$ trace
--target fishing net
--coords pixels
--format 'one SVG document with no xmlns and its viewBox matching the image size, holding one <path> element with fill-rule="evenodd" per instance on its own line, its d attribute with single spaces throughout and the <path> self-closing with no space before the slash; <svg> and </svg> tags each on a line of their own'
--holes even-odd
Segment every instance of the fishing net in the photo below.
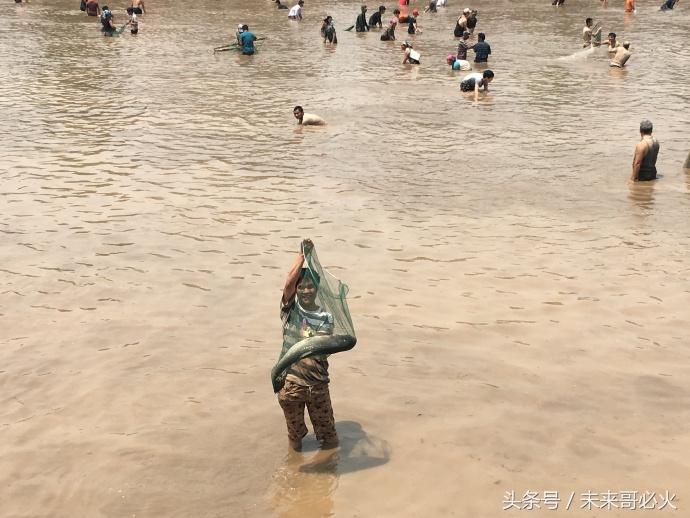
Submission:
<svg viewBox="0 0 690 518">
<path fill-rule="evenodd" d="M 302 275 L 303 279 L 312 281 L 316 289 L 315 304 L 319 309 L 307 312 L 301 307 L 297 297 L 291 307 L 284 326 L 283 345 L 279 359 L 271 373 L 273 388 L 276 393 L 282 388 L 288 371 L 293 364 L 304 358 L 311 357 L 323 360 L 330 354 L 352 349 L 356 342 L 355 332 L 346 299 L 349 287 L 322 267 L 313 245 L 302 244 L 302 251 L 305 258 L 305 262 Z"/>
</svg>

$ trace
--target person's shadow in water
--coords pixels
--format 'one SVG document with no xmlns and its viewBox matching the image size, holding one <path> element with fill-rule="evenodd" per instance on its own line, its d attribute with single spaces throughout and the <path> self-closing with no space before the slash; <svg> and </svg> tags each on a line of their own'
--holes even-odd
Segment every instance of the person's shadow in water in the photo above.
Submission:
<svg viewBox="0 0 690 518">
<path fill-rule="evenodd" d="M 358 422 L 351 421 L 341 421 L 336 424 L 340 445 L 337 449 L 323 451 L 310 462 L 301 466 L 300 471 L 306 473 L 331 473 L 339 475 L 376 467 L 387 463 L 390 458 L 390 447 L 385 440 L 367 434 Z M 308 444 L 310 450 L 318 445 Z"/>
</svg>

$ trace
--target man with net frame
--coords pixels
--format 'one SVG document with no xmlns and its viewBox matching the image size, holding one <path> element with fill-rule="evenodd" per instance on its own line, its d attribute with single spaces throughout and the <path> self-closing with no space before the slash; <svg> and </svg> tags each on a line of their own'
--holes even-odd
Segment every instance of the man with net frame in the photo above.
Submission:
<svg viewBox="0 0 690 518">
<path fill-rule="evenodd" d="M 328 361 L 326 355 L 318 355 L 304 358 L 291 365 L 285 378 L 285 383 L 278 393 L 278 401 L 284 413 L 288 432 L 289 446 L 296 451 L 302 451 L 302 440 L 307 433 L 304 411 L 306 405 L 317 438 L 320 442 L 323 449 L 335 448 L 338 444 L 338 440 L 330 397 L 329 388 Z M 316 303 L 321 280 L 319 274 L 310 268 L 303 267 L 305 259 L 314 248 L 311 240 L 305 239 L 297 256 L 289 271 L 281 301 L 281 317 L 283 324 L 283 354 L 298 342 L 313 336 L 334 334 L 334 316 Z"/>
</svg>

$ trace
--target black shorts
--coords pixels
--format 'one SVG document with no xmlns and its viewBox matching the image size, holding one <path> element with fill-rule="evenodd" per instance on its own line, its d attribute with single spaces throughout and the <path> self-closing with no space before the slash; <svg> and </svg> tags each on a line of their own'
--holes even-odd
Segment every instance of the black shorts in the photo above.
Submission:
<svg viewBox="0 0 690 518">
<path fill-rule="evenodd" d="M 473 78 L 467 80 L 460 83 L 460 88 L 462 92 L 470 92 L 475 90 L 476 80 Z"/>
<path fill-rule="evenodd" d="M 126 11 L 127 11 L 128 14 L 135 14 L 139 15 L 143 14 L 143 11 L 138 7 L 136 8 L 132 7 L 128 7 Z"/>
</svg>

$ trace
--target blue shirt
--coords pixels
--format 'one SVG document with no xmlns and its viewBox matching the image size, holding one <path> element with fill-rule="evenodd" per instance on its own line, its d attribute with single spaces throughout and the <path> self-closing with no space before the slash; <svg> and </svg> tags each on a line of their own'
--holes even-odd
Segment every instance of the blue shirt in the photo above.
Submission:
<svg viewBox="0 0 690 518">
<path fill-rule="evenodd" d="M 254 41 L 256 38 L 252 32 L 248 31 L 244 31 L 244 32 L 240 34 L 240 39 L 242 47 L 243 52 L 248 53 L 253 53 L 255 49 L 254 48 Z"/>
<path fill-rule="evenodd" d="M 485 42 L 478 42 L 474 45 L 473 49 L 475 53 L 475 62 L 486 62 L 488 59 L 488 57 L 491 53 L 491 49 L 489 44 Z"/>
</svg>

